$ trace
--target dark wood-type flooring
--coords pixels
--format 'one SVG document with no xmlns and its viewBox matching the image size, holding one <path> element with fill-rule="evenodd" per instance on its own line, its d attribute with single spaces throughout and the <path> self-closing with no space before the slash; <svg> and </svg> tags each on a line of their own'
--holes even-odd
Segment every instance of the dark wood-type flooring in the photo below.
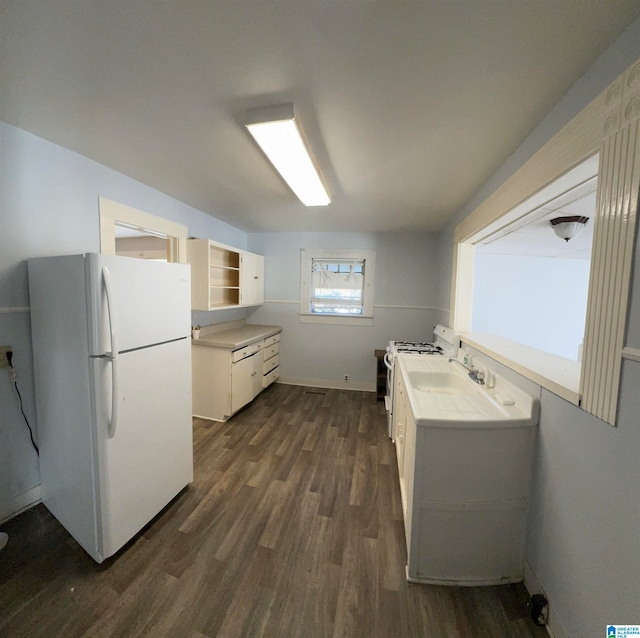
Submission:
<svg viewBox="0 0 640 638">
<path fill-rule="evenodd" d="M 329 636 L 362 637 L 522 637 L 547 636 L 530 621 L 526 607 L 528 597 L 523 585 L 471 588 L 415 585 L 405 582 L 405 552 L 398 480 L 393 447 L 387 436 L 384 409 L 373 393 L 273 385 L 227 424 L 194 420 L 195 480 L 123 550 L 100 566 L 93 562 L 41 504 L 0 527 L 10 535 L 9 544 L 0 554 L 0 636 L 14 638 L 101 636 L 118 637 L 152 636 L 181 638 L 270 636 L 279 638 Z"/>
</svg>

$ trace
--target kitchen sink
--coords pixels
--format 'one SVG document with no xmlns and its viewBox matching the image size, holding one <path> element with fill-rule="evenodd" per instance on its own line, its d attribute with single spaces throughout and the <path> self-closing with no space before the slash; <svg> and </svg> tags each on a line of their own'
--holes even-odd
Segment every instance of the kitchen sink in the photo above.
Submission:
<svg viewBox="0 0 640 638">
<path fill-rule="evenodd" d="M 481 385 L 472 380 L 463 366 L 444 357 L 424 357 L 417 355 L 403 354 L 398 357 L 399 367 L 407 388 L 407 396 L 416 424 L 437 427 L 494 427 L 527 426 L 538 422 L 538 400 L 494 372 L 487 373 L 491 383 Z"/>
<path fill-rule="evenodd" d="M 467 393 L 474 388 L 469 388 L 468 380 L 463 377 L 459 374 L 450 372 L 431 372 L 414 370 L 408 372 L 409 381 L 411 386 L 416 390 L 420 392 L 430 392 L 454 394 Z"/>
</svg>

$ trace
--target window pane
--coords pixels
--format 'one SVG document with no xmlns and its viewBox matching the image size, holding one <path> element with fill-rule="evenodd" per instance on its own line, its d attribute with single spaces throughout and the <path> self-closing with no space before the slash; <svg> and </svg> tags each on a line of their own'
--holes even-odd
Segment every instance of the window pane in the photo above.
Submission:
<svg viewBox="0 0 640 638">
<path fill-rule="evenodd" d="M 312 295 L 310 309 L 312 313 L 321 314 L 362 315 L 363 311 L 362 303 L 363 297 L 364 271 L 364 260 L 332 260 L 312 259 Z"/>
</svg>

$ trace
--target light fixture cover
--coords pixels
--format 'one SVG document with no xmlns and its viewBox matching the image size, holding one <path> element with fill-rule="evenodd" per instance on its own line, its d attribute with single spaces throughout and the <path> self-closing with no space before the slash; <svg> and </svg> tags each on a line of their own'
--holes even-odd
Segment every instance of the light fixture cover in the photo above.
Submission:
<svg viewBox="0 0 640 638">
<path fill-rule="evenodd" d="M 550 220 L 550 223 L 556 235 L 567 242 L 581 233 L 589 219 L 589 218 L 582 216 L 563 216 Z"/>
<path fill-rule="evenodd" d="M 292 103 L 278 107 L 255 110 L 248 113 L 246 127 L 273 165 L 296 195 L 305 206 L 325 206 L 332 201 L 314 165 L 295 117 Z"/>
</svg>

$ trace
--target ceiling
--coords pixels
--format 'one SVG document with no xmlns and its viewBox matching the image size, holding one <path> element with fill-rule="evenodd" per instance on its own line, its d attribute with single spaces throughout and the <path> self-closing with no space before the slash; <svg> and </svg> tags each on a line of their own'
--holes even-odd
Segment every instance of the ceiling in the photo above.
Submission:
<svg viewBox="0 0 640 638">
<path fill-rule="evenodd" d="M 640 13 L 639 0 L 496 0 L 485 2 L 470 0 L 168 0 L 164 2 L 141 0 L 0 0 L 1 119 L 95 160 L 246 231 L 404 231 L 440 229 L 511 154 L 563 95 Z M 334 201 L 325 208 L 305 208 L 286 187 L 241 125 L 247 109 L 294 102 L 300 122 Z"/>
</svg>

